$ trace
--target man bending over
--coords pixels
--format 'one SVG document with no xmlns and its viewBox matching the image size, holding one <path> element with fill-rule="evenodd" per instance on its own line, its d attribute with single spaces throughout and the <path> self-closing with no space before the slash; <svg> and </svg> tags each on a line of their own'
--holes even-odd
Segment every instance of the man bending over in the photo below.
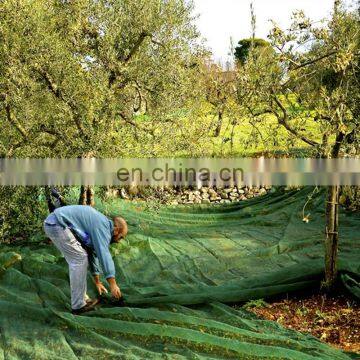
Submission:
<svg viewBox="0 0 360 360">
<path fill-rule="evenodd" d="M 114 263 L 109 250 L 109 245 L 114 242 L 119 242 L 127 233 L 127 225 L 125 220 L 120 217 L 115 217 L 111 220 L 90 206 L 84 205 L 71 205 L 58 208 L 45 219 L 44 224 L 44 229 L 46 234 L 60 251 L 64 256 L 69 266 L 69 273 L 70 281 L 72 314 L 79 314 L 88 311 L 93 310 L 98 301 L 96 300 L 86 300 L 87 284 L 87 271 L 88 263 L 98 291 L 100 295 L 107 290 L 100 280 L 100 266 L 110 287 L 112 296 L 117 299 L 121 299 L 121 291 L 115 280 L 115 270 Z"/>
</svg>

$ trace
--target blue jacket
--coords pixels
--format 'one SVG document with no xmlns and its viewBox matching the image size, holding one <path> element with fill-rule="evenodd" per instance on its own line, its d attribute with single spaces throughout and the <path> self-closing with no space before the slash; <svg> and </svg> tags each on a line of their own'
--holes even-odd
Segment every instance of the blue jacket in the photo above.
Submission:
<svg viewBox="0 0 360 360">
<path fill-rule="evenodd" d="M 82 236 L 84 233 L 88 234 L 86 244 L 89 248 L 94 250 L 89 256 L 90 267 L 93 274 L 99 274 L 99 265 L 101 265 L 105 278 L 115 277 L 115 268 L 113 260 L 109 250 L 109 247 L 113 234 L 114 225 L 112 220 L 108 219 L 107 217 L 90 206 L 82 205 L 71 205 L 58 208 L 53 211 L 60 225 L 71 228 Z"/>
</svg>

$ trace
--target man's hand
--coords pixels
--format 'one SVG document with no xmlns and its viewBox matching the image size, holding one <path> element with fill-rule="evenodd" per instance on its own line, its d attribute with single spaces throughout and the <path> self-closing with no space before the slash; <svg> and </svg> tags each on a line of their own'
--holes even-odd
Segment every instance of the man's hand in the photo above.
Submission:
<svg viewBox="0 0 360 360">
<path fill-rule="evenodd" d="M 122 295 L 120 289 L 116 283 L 116 282 L 115 278 L 107 278 L 107 280 L 109 284 L 111 293 L 114 298 L 119 299 L 123 296 Z"/>
<path fill-rule="evenodd" d="M 122 296 L 121 292 L 119 287 L 115 284 L 115 285 L 110 287 L 111 293 L 113 297 L 119 300 Z"/>
<path fill-rule="evenodd" d="M 108 293 L 108 291 L 104 285 L 100 282 L 101 283 L 97 283 L 95 284 L 98 292 L 100 296 L 101 295 L 104 293 Z"/>
<path fill-rule="evenodd" d="M 104 286 L 100 280 L 100 276 L 98 275 L 94 275 L 94 279 L 95 285 L 100 296 L 101 295 L 104 293 L 108 293 L 108 291 L 105 286 Z"/>
</svg>

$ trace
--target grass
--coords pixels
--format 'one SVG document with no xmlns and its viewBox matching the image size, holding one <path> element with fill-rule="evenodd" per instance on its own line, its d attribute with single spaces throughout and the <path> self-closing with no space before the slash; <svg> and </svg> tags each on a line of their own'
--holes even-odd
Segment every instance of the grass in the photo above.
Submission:
<svg viewBox="0 0 360 360">
<path fill-rule="evenodd" d="M 310 155 L 314 148 L 299 139 L 294 138 L 284 127 L 279 125 L 275 117 L 266 113 L 253 127 L 248 119 L 243 119 L 235 126 L 233 136 L 233 147 L 231 143 L 232 124 L 229 118 L 224 119 L 221 134 L 217 137 L 211 137 L 209 146 L 213 149 L 214 155 L 219 156 L 251 156 L 263 154 L 270 155 L 295 155 L 300 157 Z M 313 140 L 320 142 L 321 138 L 320 126 L 310 118 L 300 118 L 289 121 L 291 127 L 299 127 L 306 130 L 306 135 Z"/>
<path fill-rule="evenodd" d="M 251 300 L 247 302 L 247 303 L 243 305 L 243 308 L 247 310 L 249 309 L 256 308 L 266 308 L 268 305 L 269 304 L 262 299 L 257 299 L 255 300 Z"/>
<path fill-rule="evenodd" d="M 264 114 L 254 119 L 243 117 L 237 118 L 238 104 L 228 104 L 229 108 L 224 115 L 220 134 L 216 138 L 213 134 L 218 120 L 216 111 L 207 102 L 199 105 L 198 110 L 193 113 L 184 109 L 174 112 L 174 118 L 181 117 L 181 121 L 174 124 L 169 123 L 167 130 L 172 135 L 172 142 L 177 144 L 175 148 L 169 145 L 167 136 L 165 142 L 160 141 L 158 145 L 162 148 L 161 156 L 182 157 L 229 157 L 233 156 L 250 157 L 264 155 L 268 157 L 278 156 L 310 157 L 315 155 L 316 150 L 305 142 L 297 138 L 281 125 L 273 114 Z M 294 95 L 290 95 L 286 98 L 280 97 L 283 104 L 286 108 L 289 116 L 288 124 L 304 136 L 319 143 L 322 143 L 322 131 L 320 123 L 314 120 L 314 112 L 298 103 Z M 151 125 L 151 117 L 138 114 L 135 121 L 146 127 Z M 163 132 L 160 125 L 156 130 L 157 136 L 162 136 L 168 132 Z"/>
</svg>

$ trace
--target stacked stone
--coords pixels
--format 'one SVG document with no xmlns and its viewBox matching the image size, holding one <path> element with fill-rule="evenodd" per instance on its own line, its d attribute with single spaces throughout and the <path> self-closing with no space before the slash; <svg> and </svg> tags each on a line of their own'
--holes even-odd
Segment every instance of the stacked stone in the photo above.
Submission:
<svg viewBox="0 0 360 360">
<path fill-rule="evenodd" d="M 252 187 L 235 187 L 222 188 L 203 187 L 199 189 L 184 188 L 168 187 L 144 190 L 140 188 L 134 187 L 126 188 L 124 187 L 117 191 L 119 196 L 124 199 L 160 199 L 162 202 L 175 205 L 180 204 L 192 204 L 229 203 L 241 201 L 266 194 L 271 188 L 270 186 Z M 114 190 L 111 190 L 111 196 L 114 197 Z"/>
<path fill-rule="evenodd" d="M 244 200 L 252 198 L 258 196 L 266 194 L 270 189 L 270 187 L 251 187 L 253 188 L 246 187 L 240 188 L 234 187 L 217 189 L 209 187 L 203 187 L 199 190 L 194 190 L 188 189 L 180 190 L 173 200 L 169 202 L 174 205 L 179 204 L 198 204 L 221 203 L 230 203 Z"/>
</svg>

